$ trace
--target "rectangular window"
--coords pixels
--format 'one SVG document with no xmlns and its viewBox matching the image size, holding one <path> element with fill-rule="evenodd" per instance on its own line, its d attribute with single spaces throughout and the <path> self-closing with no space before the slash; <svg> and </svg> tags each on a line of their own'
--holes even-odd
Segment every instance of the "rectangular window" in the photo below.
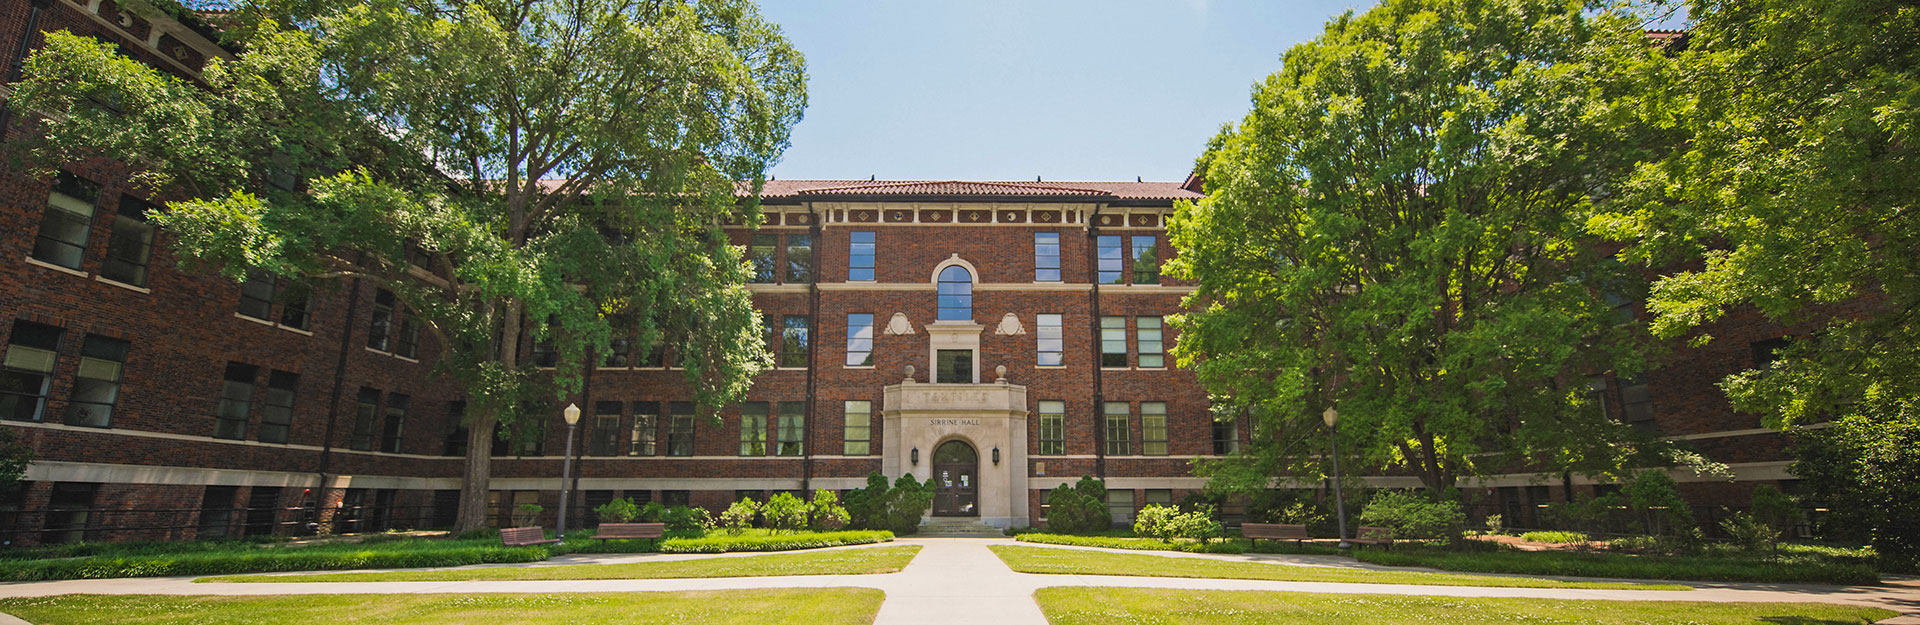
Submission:
<svg viewBox="0 0 1920 625">
<path fill-rule="evenodd" d="M 84 338 L 81 359 L 70 398 L 65 423 L 70 425 L 110 428 L 122 377 L 122 370 L 130 348 L 127 341 L 89 334 Z"/>
<path fill-rule="evenodd" d="M 1123 526 L 1131 525 L 1136 509 L 1134 505 L 1134 491 L 1130 489 L 1109 489 L 1107 493 L 1107 503 L 1111 517 L 1116 525 Z"/>
<path fill-rule="evenodd" d="M 778 402 L 778 445 L 775 455 L 784 456 L 803 456 L 806 407 L 805 402 Z"/>
<path fill-rule="evenodd" d="M 789 234 L 785 236 L 786 248 L 786 270 L 785 281 L 789 283 L 808 283 L 813 281 L 812 250 L 812 236 L 807 234 Z"/>
<path fill-rule="evenodd" d="M 1142 455 L 1161 456 L 1168 454 L 1168 437 L 1166 407 L 1165 402 L 1142 402 L 1140 406 L 1142 433 Z"/>
<path fill-rule="evenodd" d="M 1097 239 L 1097 284 L 1122 284 L 1125 276 L 1123 272 L 1124 254 L 1122 247 L 1122 237 L 1117 235 L 1099 235 Z"/>
<path fill-rule="evenodd" d="M 418 343 L 419 327 L 417 321 L 407 311 L 403 310 L 399 312 L 399 326 L 394 338 L 394 354 L 398 356 L 412 359 L 418 357 Z"/>
<path fill-rule="evenodd" d="M 843 454 L 849 456 L 863 456 L 871 454 L 871 402 L 863 400 L 844 402 L 844 411 Z"/>
<path fill-rule="evenodd" d="M 1150 505 L 1154 505 L 1169 506 L 1173 505 L 1172 489 L 1146 489 L 1144 495 L 1143 506 Z"/>
<path fill-rule="evenodd" d="M 394 295 L 386 289 L 378 289 L 375 295 L 369 330 L 367 347 L 376 351 L 389 352 L 392 348 L 392 337 L 394 310 Z"/>
<path fill-rule="evenodd" d="M 236 362 L 228 362 L 223 379 L 222 392 L 216 408 L 214 438 L 241 440 L 245 439 L 245 430 L 250 414 L 258 367 Z"/>
<path fill-rule="evenodd" d="M 1059 234 L 1050 232 L 1035 233 L 1034 244 L 1035 282 L 1061 282 L 1060 247 Z"/>
<path fill-rule="evenodd" d="M 471 430 L 464 422 L 464 417 L 466 402 L 462 400 L 453 400 L 448 402 L 447 415 L 447 420 L 452 426 L 443 444 L 444 450 L 442 455 L 453 457 L 463 457 L 467 455 Z"/>
<path fill-rule="evenodd" d="M 294 283 L 289 285 L 282 297 L 283 304 L 280 324 L 287 327 L 302 330 L 310 330 L 311 317 L 309 308 L 311 299 L 311 288 L 304 284 Z"/>
<path fill-rule="evenodd" d="M 845 364 L 849 367 L 872 366 L 873 322 L 873 315 L 869 313 L 850 313 L 847 318 L 847 342 Z"/>
<path fill-rule="evenodd" d="M 1229 416 L 1224 420 L 1216 419 L 1212 421 L 1213 454 L 1223 456 L 1239 451 L 1239 442 L 1238 421 L 1237 416 Z"/>
<path fill-rule="evenodd" d="M 1100 318 L 1101 356 L 1100 366 L 1107 368 L 1125 368 L 1128 362 L 1126 340 L 1126 322 L 1124 317 L 1116 316 L 1104 316 Z"/>
<path fill-rule="evenodd" d="M 521 423 L 516 425 L 514 434 L 519 437 L 513 441 L 512 450 L 514 456 L 539 456 L 544 455 L 544 448 L 547 438 L 546 434 L 548 421 L 539 419 Z M 525 433 L 520 432 L 524 428 Z"/>
<path fill-rule="evenodd" d="M 284 443 L 288 441 L 298 384 L 298 374 L 273 369 L 269 375 L 269 383 L 264 398 L 262 421 L 258 437 L 258 441 L 272 443 Z"/>
<path fill-rule="evenodd" d="M 1637 428 L 1649 430 L 1654 429 L 1654 415 L 1649 386 L 1645 381 L 1635 378 L 1624 378 L 1619 381 L 1620 401 L 1624 422 Z"/>
<path fill-rule="evenodd" d="M 776 256 L 776 234 L 752 234 L 748 253 L 748 257 L 753 267 L 753 273 L 749 281 L 756 283 L 774 283 L 777 277 Z"/>
<path fill-rule="evenodd" d="M 1157 252 L 1157 241 L 1155 236 L 1132 236 L 1131 241 L 1133 268 L 1133 284 L 1158 284 L 1160 275 L 1160 264 Z"/>
<path fill-rule="evenodd" d="M 809 366 L 809 347 L 810 319 L 805 316 L 785 316 L 782 325 L 782 336 L 779 360 L 780 367 L 801 368 Z"/>
<path fill-rule="evenodd" d="M 1136 325 L 1136 343 L 1138 366 L 1142 368 L 1161 368 L 1165 367 L 1163 341 L 1163 317 L 1137 317 L 1135 321 Z"/>
<path fill-rule="evenodd" d="M 967 384 L 974 383 L 973 374 L 973 350 L 936 350 L 936 362 L 935 383 Z"/>
<path fill-rule="evenodd" d="M 17 319 L 12 326 L 3 367 L 0 367 L 0 418 L 18 421 L 41 421 L 45 407 L 63 330 L 58 327 Z"/>
<path fill-rule="evenodd" d="M 85 541 L 90 518 L 99 483 L 55 482 L 52 487 L 43 520 L 41 544 L 53 544 Z"/>
<path fill-rule="evenodd" d="M 147 220 L 146 213 L 152 206 L 132 196 L 123 196 L 112 224 L 105 262 L 100 271 L 101 277 L 130 285 L 144 287 L 147 282 L 154 228 Z"/>
<path fill-rule="evenodd" d="M 620 433 L 622 403 L 615 401 L 597 401 L 587 456 L 616 456 L 621 437 Z"/>
<path fill-rule="evenodd" d="M 536 335 L 532 344 L 529 358 L 536 367 L 545 368 L 553 368 L 557 366 L 557 351 L 555 347 L 555 339 L 558 331 L 556 318 L 550 315 L 545 324 L 539 329 L 547 333 L 543 336 Z M 530 328 L 529 333 L 535 331 Z"/>
<path fill-rule="evenodd" d="M 1064 345 L 1062 315 L 1058 314 L 1037 314 L 1036 347 L 1037 351 L 1036 362 L 1037 366 L 1064 366 Z"/>
<path fill-rule="evenodd" d="M 669 429 L 667 440 L 667 455 L 687 457 L 694 455 L 694 425 L 693 404 L 689 402 L 672 402 L 670 406 Z"/>
<path fill-rule="evenodd" d="M 629 456 L 656 456 L 659 404 L 655 402 L 635 402 L 633 406 L 634 417 Z"/>
<path fill-rule="evenodd" d="M 874 232 L 850 232 L 849 264 L 848 281 L 875 281 L 875 255 L 876 245 Z"/>
<path fill-rule="evenodd" d="M 247 273 L 247 280 L 240 285 L 240 297 L 238 312 L 244 316 L 264 321 L 272 321 L 271 311 L 277 279 L 273 273 L 258 269 L 249 269 Z"/>
<path fill-rule="evenodd" d="M 1103 409 L 1105 425 L 1105 456 L 1123 456 L 1132 454 L 1129 423 L 1130 417 L 1130 405 L 1125 402 L 1106 402 Z"/>
<path fill-rule="evenodd" d="M 1038 404 L 1039 423 L 1038 428 L 1038 455 L 1061 455 L 1065 453 L 1064 442 L 1064 425 L 1065 409 L 1063 401 L 1042 400 Z"/>
<path fill-rule="evenodd" d="M 1606 398 L 1607 383 L 1604 375 L 1593 375 L 1587 377 L 1587 385 L 1588 389 L 1585 397 L 1588 403 L 1587 409 L 1592 417 L 1603 420 L 1609 418 L 1610 413 Z"/>
<path fill-rule="evenodd" d="M 353 427 L 348 445 L 349 449 L 364 451 L 373 450 L 376 423 L 379 411 L 380 390 L 363 387 L 359 391 L 355 408 Z"/>
<path fill-rule="evenodd" d="M 78 270 L 82 264 L 99 190 L 99 185 L 62 171 L 55 179 L 32 252 L 32 258 L 52 264 Z"/>
<path fill-rule="evenodd" d="M 402 439 L 406 413 L 410 399 L 407 395 L 397 394 L 388 395 L 384 416 L 381 450 L 388 453 L 402 453 Z"/>
<path fill-rule="evenodd" d="M 741 405 L 739 456 L 765 456 L 766 450 L 769 404 L 765 402 L 746 402 Z"/>
</svg>

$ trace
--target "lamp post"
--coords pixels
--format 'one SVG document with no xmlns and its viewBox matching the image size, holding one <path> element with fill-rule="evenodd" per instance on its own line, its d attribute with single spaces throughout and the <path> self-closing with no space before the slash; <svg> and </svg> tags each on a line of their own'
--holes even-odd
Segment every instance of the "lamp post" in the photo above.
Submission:
<svg viewBox="0 0 1920 625">
<path fill-rule="evenodd" d="M 574 431 L 580 417 L 580 409 L 574 404 L 570 403 L 563 411 L 563 417 L 568 427 L 566 439 L 565 452 L 563 459 L 563 478 L 557 523 L 556 538 L 564 540 L 567 513 L 570 496 L 569 487 L 571 483 L 570 473 L 573 445 Z"/>
<path fill-rule="evenodd" d="M 1333 466 L 1333 487 L 1336 498 L 1338 526 L 1338 548 L 1345 549 L 1351 547 L 1346 538 L 1345 515 L 1343 493 L 1338 457 L 1336 427 L 1338 419 L 1338 410 L 1330 406 L 1323 413 L 1323 420 L 1328 428 L 1332 462 Z"/>
</svg>

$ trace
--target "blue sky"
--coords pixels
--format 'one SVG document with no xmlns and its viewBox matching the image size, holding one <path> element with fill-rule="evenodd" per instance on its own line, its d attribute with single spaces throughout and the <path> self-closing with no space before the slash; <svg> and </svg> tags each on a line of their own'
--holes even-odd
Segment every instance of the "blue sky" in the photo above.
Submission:
<svg viewBox="0 0 1920 625">
<path fill-rule="evenodd" d="M 778 178 L 838 178 L 1048 180 L 1181 180 L 1219 125 L 1244 116 L 1253 84 L 1276 70 L 1284 50 L 1317 35 L 1326 20 L 1350 8 L 1363 10 L 1372 0 L 1165 0 L 1159 1 L 1015 0 L 762 0 L 762 8 L 808 58 L 810 104 L 785 157 L 771 172 Z"/>
</svg>

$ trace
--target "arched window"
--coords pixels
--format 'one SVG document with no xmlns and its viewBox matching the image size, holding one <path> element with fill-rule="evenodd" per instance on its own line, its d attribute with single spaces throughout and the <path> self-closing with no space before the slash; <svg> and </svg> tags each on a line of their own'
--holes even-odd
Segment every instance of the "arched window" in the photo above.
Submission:
<svg viewBox="0 0 1920 625">
<path fill-rule="evenodd" d="M 940 271 L 937 280 L 938 305 L 937 320 L 949 320 L 972 321 L 972 293 L 973 289 L 972 276 L 966 268 L 954 264 Z"/>
</svg>

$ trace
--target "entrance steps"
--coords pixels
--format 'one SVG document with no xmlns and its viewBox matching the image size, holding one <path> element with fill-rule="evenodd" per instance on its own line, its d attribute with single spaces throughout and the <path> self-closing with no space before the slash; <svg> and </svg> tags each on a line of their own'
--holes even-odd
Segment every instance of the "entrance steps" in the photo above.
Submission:
<svg viewBox="0 0 1920 625">
<path fill-rule="evenodd" d="M 927 517 L 920 526 L 914 537 L 955 537 L 1000 538 L 1006 536 L 1000 528 L 982 523 L 975 517 Z"/>
</svg>

